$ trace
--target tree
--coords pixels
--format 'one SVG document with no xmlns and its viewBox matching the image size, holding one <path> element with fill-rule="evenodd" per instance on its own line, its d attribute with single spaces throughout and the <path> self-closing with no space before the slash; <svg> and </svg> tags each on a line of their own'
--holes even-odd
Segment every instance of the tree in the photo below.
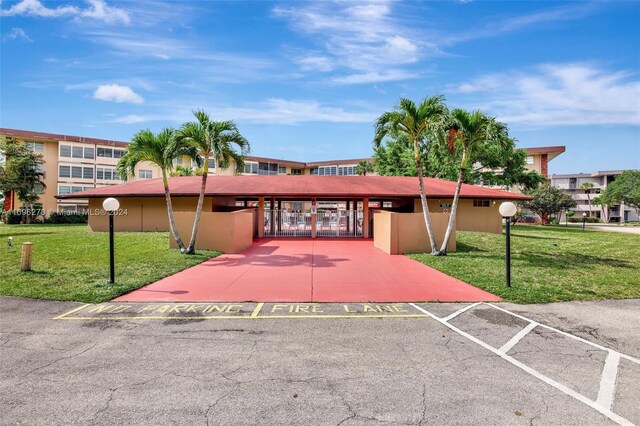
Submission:
<svg viewBox="0 0 640 426">
<path fill-rule="evenodd" d="M 610 206 L 604 202 L 602 196 L 597 196 L 591 201 L 595 205 L 600 206 L 601 212 L 601 217 L 604 222 L 607 223 L 609 222 L 610 214 Z"/>
<path fill-rule="evenodd" d="M 453 153 L 456 141 L 462 149 L 462 157 L 460 161 L 457 182 L 445 236 L 439 251 L 440 255 L 446 255 L 448 242 L 453 232 L 461 187 L 470 166 L 470 159 L 476 156 L 476 151 L 488 151 L 496 147 L 502 152 L 509 141 L 507 127 L 502 123 L 480 111 L 468 112 L 461 109 L 456 109 L 451 112 L 450 129 L 448 133 L 447 149 Z"/>
<path fill-rule="evenodd" d="M 581 189 L 583 189 L 587 195 L 589 208 L 589 217 L 593 216 L 592 215 L 592 211 L 591 210 L 592 204 L 590 196 L 590 192 L 593 187 L 594 187 L 593 183 L 587 182 L 585 182 L 581 184 Z"/>
<path fill-rule="evenodd" d="M 368 161 L 364 160 L 363 160 L 361 161 L 360 161 L 356 168 L 356 171 L 358 175 L 366 176 L 367 173 L 370 173 L 374 171 L 374 167 L 372 163 Z"/>
<path fill-rule="evenodd" d="M 383 113 L 376 121 L 375 132 L 373 143 L 375 147 L 379 147 L 386 136 L 391 135 L 403 135 L 411 141 L 420 190 L 420 195 L 425 223 L 433 255 L 437 254 L 438 250 L 435 238 L 427 201 L 424 183 L 423 162 L 421 151 L 421 145 L 427 144 L 436 134 L 443 130 L 447 122 L 448 109 L 444 102 L 444 96 L 427 97 L 418 105 L 406 98 L 401 98 L 397 107 L 392 111 Z"/>
<path fill-rule="evenodd" d="M 116 169 L 121 179 L 126 182 L 130 176 L 134 176 L 136 167 L 140 162 L 149 162 L 157 166 L 161 170 L 170 228 L 172 234 L 180 250 L 184 253 L 185 247 L 177 228 L 173 211 L 170 190 L 167 176 L 173 168 L 173 160 L 179 157 L 188 156 L 197 162 L 201 161 L 197 156 L 194 148 L 182 146 L 174 142 L 176 134 L 175 129 L 165 128 L 156 134 L 149 130 L 142 130 L 134 135 L 131 142 L 127 147 L 125 153 L 118 163 Z"/>
<path fill-rule="evenodd" d="M 610 183 L 607 186 L 600 196 L 602 203 L 610 206 L 623 203 L 636 209 L 640 209 L 640 170 L 627 170 L 619 175 Z"/>
<path fill-rule="evenodd" d="M 545 181 L 544 176 L 534 171 L 526 170 L 526 151 L 515 148 L 516 140 L 509 138 L 499 145 L 483 145 L 470 154 L 469 166 L 465 172 L 464 183 L 479 184 L 498 186 L 508 189 L 515 185 L 521 186 L 523 190 L 535 188 Z M 402 135 L 390 135 L 385 144 L 374 148 L 375 171 L 380 175 L 395 176 L 417 176 L 417 171 L 410 141 Z M 421 156 L 424 167 L 424 176 L 457 181 L 459 170 L 459 165 L 462 159 L 462 150 L 459 144 L 455 144 L 453 152 L 449 152 L 447 143 L 436 143 L 421 147 Z"/>
<path fill-rule="evenodd" d="M 13 138 L 0 139 L 0 151 L 4 160 L 4 164 L 0 166 L 0 191 L 7 194 L 11 193 L 15 193 L 17 197 L 24 205 L 27 211 L 26 220 L 28 224 L 33 216 L 30 212 L 32 205 L 39 199 L 38 188 L 46 189 L 42 167 L 44 163 L 42 155 L 31 151 L 26 148 L 25 144 Z"/>
<path fill-rule="evenodd" d="M 554 214 L 558 217 L 560 212 L 565 211 L 576 206 L 576 202 L 563 190 L 544 183 L 538 188 L 526 191 L 526 194 L 533 197 L 533 200 L 519 202 L 520 207 L 530 210 L 541 217 L 543 225 L 548 223 L 550 215 Z"/>
<path fill-rule="evenodd" d="M 195 176 L 196 174 L 196 170 L 189 166 L 177 165 L 174 170 L 171 174 L 172 177 L 181 176 Z"/>
<path fill-rule="evenodd" d="M 198 110 L 193 112 L 197 121 L 185 123 L 178 132 L 177 143 L 193 147 L 198 151 L 198 155 L 204 159 L 203 170 L 201 185 L 191 237 L 189 245 L 186 249 L 187 254 L 195 254 L 195 244 L 205 195 L 208 172 L 208 160 L 211 158 L 215 159 L 217 165 L 222 168 L 228 168 L 233 160 L 238 168 L 244 167 L 244 155 L 248 154 L 250 147 L 249 142 L 240 133 L 236 125 L 231 121 L 212 121 L 208 114 L 202 110 Z M 240 153 L 236 151 L 236 147 L 240 149 Z"/>
</svg>

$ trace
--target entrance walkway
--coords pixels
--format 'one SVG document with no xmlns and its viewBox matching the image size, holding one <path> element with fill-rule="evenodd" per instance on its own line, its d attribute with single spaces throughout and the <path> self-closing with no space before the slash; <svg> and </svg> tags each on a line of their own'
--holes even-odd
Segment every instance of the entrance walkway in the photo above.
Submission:
<svg viewBox="0 0 640 426">
<path fill-rule="evenodd" d="M 391 256 L 375 248 L 371 240 L 302 240 L 262 239 L 256 241 L 253 246 L 239 254 L 222 255 L 120 297 L 114 300 L 132 302 L 173 301 L 195 302 L 204 301 L 229 302 L 339 302 L 496 301 L 500 298 L 403 256 Z"/>
</svg>

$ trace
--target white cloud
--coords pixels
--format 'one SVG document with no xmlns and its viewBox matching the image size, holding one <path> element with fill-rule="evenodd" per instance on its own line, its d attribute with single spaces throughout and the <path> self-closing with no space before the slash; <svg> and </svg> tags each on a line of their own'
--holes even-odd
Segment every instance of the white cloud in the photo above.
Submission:
<svg viewBox="0 0 640 426">
<path fill-rule="evenodd" d="M 310 122 L 353 123 L 362 123 L 373 122 L 379 111 L 367 110 L 349 111 L 337 106 L 325 105 L 313 100 L 295 101 L 277 98 L 273 98 L 260 102 L 237 106 L 225 106 L 213 105 L 205 106 L 204 109 L 217 119 L 228 119 L 248 123 L 265 123 L 283 125 L 293 125 Z M 114 123 L 131 124 L 154 121 L 184 122 L 192 119 L 191 111 L 194 106 L 174 105 L 170 109 L 145 115 L 132 114 L 114 118 L 108 122 Z"/>
<path fill-rule="evenodd" d="M 92 96 L 95 99 L 106 101 L 113 101 L 119 103 L 127 102 L 128 103 L 140 104 L 144 102 L 143 97 L 133 91 L 130 87 L 116 84 L 99 85 Z"/>
<path fill-rule="evenodd" d="M 3 37 L 2 40 L 5 41 L 20 39 L 26 41 L 31 42 L 33 41 L 22 28 L 12 28 L 12 30 Z"/>
<path fill-rule="evenodd" d="M 67 16 L 78 18 L 89 18 L 105 22 L 111 24 L 120 22 L 126 24 L 130 23 L 129 15 L 124 10 L 114 7 L 108 6 L 104 0 L 87 0 L 88 7 L 83 9 L 70 5 L 64 5 L 53 8 L 49 8 L 42 4 L 40 0 L 23 0 L 8 9 L 0 11 L 2 16 L 30 16 L 52 18 Z"/>
<path fill-rule="evenodd" d="M 315 2 L 302 6 L 273 8 L 273 12 L 276 17 L 286 19 L 295 30 L 315 38 L 316 44 L 323 49 L 321 55 L 317 52 L 303 52 L 295 61 L 302 71 L 318 71 L 351 70 L 354 77 L 337 77 L 343 84 L 358 83 L 371 83 L 394 80 L 393 76 L 398 76 L 402 79 L 410 78 L 411 74 L 402 72 L 386 72 L 390 65 L 399 69 L 403 66 L 417 62 L 432 45 L 428 43 L 418 42 L 416 37 L 391 15 L 391 1 L 381 0 L 353 3 L 339 1 L 329 2 Z M 320 64 L 319 68 L 311 66 Z"/>
<path fill-rule="evenodd" d="M 609 71 L 589 64 L 577 63 L 568 64 L 547 64 L 538 66 L 526 72 L 517 71 L 496 75 L 486 76 L 474 81 L 458 85 L 458 92 L 467 94 L 476 93 L 483 97 L 482 105 L 473 105 L 488 110 L 497 115 L 500 120 L 510 124 L 519 124 L 535 126 L 570 125 L 629 125 L 640 126 L 640 81 L 637 74 Z"/>
<path fill-rule="evenodd" d="M 378 72 L 355 73 L 346 75 L 333 77 L 330 81 L 337 84 L 367 84 L 371 83 L 382 82 L 406 80 L 418 77 L 418 74 L 396 69 L 389 69 L 389 70 Z"/>
</svg>

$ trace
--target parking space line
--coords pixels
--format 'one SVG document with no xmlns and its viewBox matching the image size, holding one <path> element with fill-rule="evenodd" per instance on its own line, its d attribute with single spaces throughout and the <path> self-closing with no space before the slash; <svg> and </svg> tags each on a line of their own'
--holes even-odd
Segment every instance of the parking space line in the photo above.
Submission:
<svg viewBox="0 0 640 426">
<path fill-rule="evenodd" d="M 506 354 L 509 350 L 515 346 L 518 342 L 539 324 L 535 322 L 531 322 L 531 323 L 521 330 L 499 349 L 499 351 Z"/>
<path fill-rule="evenodd" d="M 77 307 L 76 308 L 72 310 L 62 314 L 52 319 L 57 320 L 62 319 L 66 317 L 87 307 L 91 305 L 92 304 L 84 304 L 84 305 Z"/>
<path fill-rule="evenodd" d="M 506 361 L 526 372 L 538 379 L 594 409 L 616 423 L 623 426 L 633 426 L 633 423 L 624 418 L 598 403 L 588 398 L 568 387 L 550 378 L 510 356 L 493 347 L 479 339 L 459 329 L 443 319 L 438 317 L 421 307 L 413 303 L 409 303 L 409 305 L 429 316 L 455 332 L 499 356 Z M 509 311 L 499 308 L 501 310 L 510 313 Z M 520 318 L 531 321 L 523 317 Z"/>
<path fill-rule="evenodd" d="M 605 347 L 598 344 L 585 339 L 552 327 L 544 324 L 538 323 L 538 327 L 539 326 L 566 336 L 587 344 L 604 351 L 613 351 L 610 349 Z M 487 305 L 506 313 L 521 319 L 530 322 L 534 321 L 523 316 L 509 311 L 505 309 L 490 303 L 484 303 Z M 618 352 L 620 357 L 635 363 L 640 364 L 640 359 L 634 357 L 623 353 Z"/>
<path fill-rule="evenodd" d="M 620 354 L 614 351 L 610 351 L 606 359 L 602 374 L 599 391 L 596 402 L 602 406 L 611 409 L 615 393 L 618 368 L 620 358 Z"/>
<path fill-rule="evenodd" d="M 263 301 L 262 303 L 261 301 L 256 307 L 252 313 L 250 317 L 253 318 L 257 317 L 261 310 L 264 305 Z"/>
<path fill-rule="evenodd" d="M 479 303 L 474 303 L 463 308 L 444 318 L 441 319 L 446 322 L 447 322 L 452 319 L 461 314 L 481 304 L 481 302 L 477 302 Z"/>
</svg>

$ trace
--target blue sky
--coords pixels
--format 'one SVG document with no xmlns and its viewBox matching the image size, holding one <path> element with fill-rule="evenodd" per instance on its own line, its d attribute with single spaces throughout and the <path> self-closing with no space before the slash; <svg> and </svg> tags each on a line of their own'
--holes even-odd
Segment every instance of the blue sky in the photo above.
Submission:
<svg viewBox="0 0 640 426">
<path fill-rule="evenodd" d="M 391 1 L 197 2 L 159 1 L 1 1 L 0 126 L 5 127 L 123 140 L 142 128 L 158 129 L 191 120 L 191 110 L 201 107 L 217 118 L 234 119 L 252 144 L 253 155 L 309 161 L 370 156 L 374 118 L 395 105 L 400 96 L 418 100 L 428 95 L 444 94 L 450 107 L 485 110 L 508 124 L 520 147 L 566 145 L 567 151 L 549 164 L 551 173 L 585 172 L 598 170 L 640 168 L 640 2 L 466 1 L 411 2 Z"/>
</svg>

